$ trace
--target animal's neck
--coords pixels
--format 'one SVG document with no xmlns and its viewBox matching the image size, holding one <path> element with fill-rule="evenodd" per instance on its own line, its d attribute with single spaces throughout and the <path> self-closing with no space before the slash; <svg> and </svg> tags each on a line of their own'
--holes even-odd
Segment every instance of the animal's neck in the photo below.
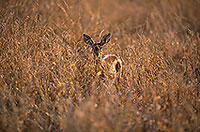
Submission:
<svg viewBox="0 0 200 132">
<path fill-rule="evenodd" d="M 102 57 L 100 56 L 94 56 L 94 60 L 96 65 L 100 63 L 102 59 Z"/>
<path fill-rule="evenodd" d="M 102 60 L 102 53 L 100 53 L 94 52 L 93 57 L 94 55 L 94 60 Z"/>
<path fill-rule="evenodd" d="M 95 72 L 98 73 L 101 71 L 101 64 L 102 58 L 101 54 L 94 54 L 94 58 L 95 68 Z"/>
</svg>

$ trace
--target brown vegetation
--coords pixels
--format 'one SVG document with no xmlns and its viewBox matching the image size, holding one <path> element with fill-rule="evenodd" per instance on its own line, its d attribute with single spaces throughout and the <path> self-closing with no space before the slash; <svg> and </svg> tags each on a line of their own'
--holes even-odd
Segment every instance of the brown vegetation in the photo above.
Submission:
<svg viewBox="0 0 200 132">
<path fill-rule="evenodd" d="M 200 131 L 200 16 L 200 4 L 199 0 L 115 0 L 45 0 L 41 2 L 37 0 L 32 1 L 28 0 L 0 0 L 0 131 L 98 131 Z M 97 77 L 95 69 L 95 63 L 90 49 L 83 41 L 82 35 L 85 33 L 90 34 L 94 39 L 98 39 L 101 34 L 111 32 L 112 34 L 111 42 L 104 47 L 104 54 L 112 53 L 118 55 L 123 61 L 123 71 L 122 76 L 118 82 L 111 80 L 103 81 Z"/>
</svg>

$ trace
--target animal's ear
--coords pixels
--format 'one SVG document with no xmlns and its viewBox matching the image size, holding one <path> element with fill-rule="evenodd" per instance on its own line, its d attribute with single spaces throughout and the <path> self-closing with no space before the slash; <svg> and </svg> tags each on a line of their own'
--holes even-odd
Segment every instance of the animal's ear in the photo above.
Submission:
<svg viewBox="0 0 200 132">
<path fill-rule="evenodd" d="M 101 45 L 102 46 L 110 41 L 111 35 L 110 33 L 106 34 L 105 34 L 102 39 L 100 43 Z"/>
<path fill-rule="evenodd" d="M 83 34 L 83 38 L 85 43 L 92 45 L 94 44 L 94 42 L 90 36 L 85 34 Z"/>
</svg>

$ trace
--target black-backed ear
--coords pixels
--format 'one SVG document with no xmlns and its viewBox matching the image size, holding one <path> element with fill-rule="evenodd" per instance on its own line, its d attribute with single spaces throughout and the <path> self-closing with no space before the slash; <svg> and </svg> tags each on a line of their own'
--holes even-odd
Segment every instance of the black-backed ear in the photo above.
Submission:
<svg viewBox="0 0 200 132">
<path fill-rule="evenodd" d="M 85 34 L 83 34 L 83 38 L 85 43 L 92 45 L 94 44 L 94 42 L 90 36 Z"/>
<path fill-rule="evenodd" d="M 111 35 L 110 33 L 106 34 L 105 34 L 102 39 L 100 43 L 101 45 L 102 46 L 110 41 Z"/>
</svg>

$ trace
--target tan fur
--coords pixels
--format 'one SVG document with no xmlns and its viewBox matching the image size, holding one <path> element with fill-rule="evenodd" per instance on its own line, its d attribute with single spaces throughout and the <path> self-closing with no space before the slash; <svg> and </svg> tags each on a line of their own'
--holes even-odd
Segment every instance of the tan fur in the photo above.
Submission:
<svg viewBox="0 0 200 132">
<path fill-rule="evenodd" d="M 122 62 L 117 56 L 113 54 L 108 54 L 110 55 L 106 55 L 103 57 L 101 63 L 102 61 L 102 65 L 104 69 L 104 70 L 110 74 L 119 74 L 117 73 L 121 74 L 122 70 Z"/>
</svg>

